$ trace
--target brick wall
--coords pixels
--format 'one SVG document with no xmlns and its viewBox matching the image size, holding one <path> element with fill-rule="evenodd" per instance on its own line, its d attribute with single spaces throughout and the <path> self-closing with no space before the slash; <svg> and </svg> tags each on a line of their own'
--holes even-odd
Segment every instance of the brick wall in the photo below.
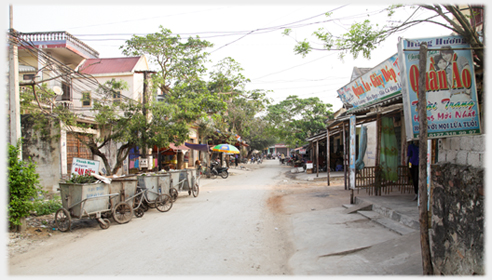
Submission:
<svg viewBox="0 0 492 280">
<path fill-rule="evenodd" d="M 485 135 L 481 135 L 477 136 L 455 137 L 438 140 L 438 163 L 444 163 L 444 162 L 462 165 L 468 165 L 474 167 L 483 167 L 485 162 Z"/>
</svg>

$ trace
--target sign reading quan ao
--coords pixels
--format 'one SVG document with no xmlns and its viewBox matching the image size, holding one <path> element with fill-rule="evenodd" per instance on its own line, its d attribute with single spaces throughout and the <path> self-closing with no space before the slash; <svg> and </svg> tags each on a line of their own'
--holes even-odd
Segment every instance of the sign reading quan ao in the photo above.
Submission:
<svg viewBox="0 0 492 280">
<path fill-rule="evenodd" d="M 419 87 L 418 83 L 420 70 L 419 65 L 419 52 L 421 43 L 426 42 L 428 46 L 426 69 L 426 87 L 428 131 L 428 138 L 439 138 L 477 134 L 481 133 L 480 127 L 479 112 L 471 47 L 462 36 L 446 36 L 437 38 L 407 39 L 401 39 L 398 45 L 398 51 L 401 68 L 402 80 L 402 92 L 406 129 L 407 140 L 416 139 L 419 135 L 418 92 Z"/>
<path fill-rule="evenodd" d="M 395 54 L 363 75 L 352 81 L 337 91 L 340 98 L 343 103 L 352 105 L 354 108 L 375 103 L 400 93 L 401 92 L 400 71 L 398 63 L 398 54 Z"/>
</svg>

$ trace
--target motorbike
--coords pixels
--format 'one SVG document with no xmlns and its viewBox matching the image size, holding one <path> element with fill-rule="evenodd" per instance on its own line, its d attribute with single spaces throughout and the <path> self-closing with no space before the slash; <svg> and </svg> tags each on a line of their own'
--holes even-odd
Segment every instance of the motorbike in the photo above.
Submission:
<svg viewBox="0 0 492 280">
<path fill-rule="evenodd" d="M 212 178 L 214 179 L 218 176 L 220 176 L 224 179 L 228 178 L 229 175 L 228 170 L 230 168 L 226 167 L 218 167 L 218 164 L 216 164 L 212 163 L 210 169 L 211 170 L 210 173 Z"/>
</svg>

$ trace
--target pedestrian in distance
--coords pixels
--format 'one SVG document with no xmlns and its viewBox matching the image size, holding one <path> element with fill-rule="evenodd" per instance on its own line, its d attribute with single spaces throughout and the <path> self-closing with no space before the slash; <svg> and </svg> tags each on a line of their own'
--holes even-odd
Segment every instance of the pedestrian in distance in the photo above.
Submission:
<svg viewBox="0 0 492 280">
<path fill-rule="evenodd" d="M 413 140 L 408 146 L 407 156 L 408 158 L 408 164 L 411 176 L 413 182 L 414 190 L 415 194 L 414 201 L 418 199 L 418 195 L 419 173 L 419 150 L 418 141 Z"/>
</svg>

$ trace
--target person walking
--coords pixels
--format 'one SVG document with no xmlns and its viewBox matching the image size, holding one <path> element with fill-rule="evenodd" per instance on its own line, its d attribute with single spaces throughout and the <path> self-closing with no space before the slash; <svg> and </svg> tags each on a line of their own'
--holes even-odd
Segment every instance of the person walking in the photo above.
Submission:
<svg viewBox="0 0 492 280">
<path fill-rule="evenodd" d="M 237 169 L 238 165 L 238 156 L 236 153 L 235 158 L 235 166 Z"/>
<path fill-rule="evenodd" d="M 418 142 L 416 141 L 412 141 L 408 146 L 407 157 L 408 155 L 408 164 L 411 176 L 413 182 L 414 190 L 415 194 L 414 201 L 418 199 L 419 181 L 419 149 Z"/>
</svg>

